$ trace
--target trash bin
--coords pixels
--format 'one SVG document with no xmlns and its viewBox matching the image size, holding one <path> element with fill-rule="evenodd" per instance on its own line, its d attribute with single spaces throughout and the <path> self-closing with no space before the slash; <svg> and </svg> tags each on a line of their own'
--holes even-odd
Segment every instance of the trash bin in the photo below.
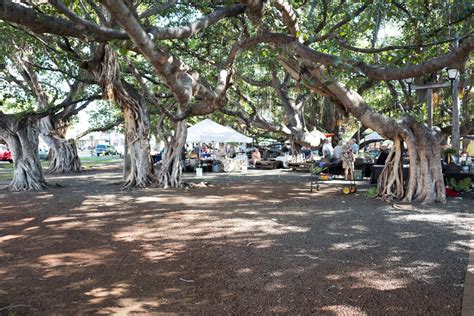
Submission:
<svg viewBox="0 0 474 316">
<path fill-rule="evenodd" d="M 363 180 L 363 170 L 354 170 L 354 179 L 357 180 Z"/>
<path fill-rule="evenodd" d="M 221 172 L 221 165 L 219 161 L 215 161 L 212 166 L 212 172 L 215 173 Z"/>
</svg>

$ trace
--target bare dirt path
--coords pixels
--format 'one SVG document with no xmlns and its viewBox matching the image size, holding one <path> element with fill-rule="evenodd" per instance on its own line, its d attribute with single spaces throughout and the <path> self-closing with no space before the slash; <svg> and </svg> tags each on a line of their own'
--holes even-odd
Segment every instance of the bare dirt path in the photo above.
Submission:
<svg viewBox="0 0 474 316">
<path fill-rule="evenodd" d="M 335 187 L 324 187 L 320 193 L 310 193 L 306 175 L 272 171 L 210 178 L 212 186 L 178 190 L 147 189 L 134 191 L 120 191 L 120 171 L 87 171 L 78 177 L 49 177 L 49 182 L 63 185 L 44 192 L 12 193 L 0 190 L 0 313 L 13 311 L 17 314 L 163 312 L 201 314 L 239 314 L 280 312 L 294 314 L 322 313 L 331 315 L 376 314 L 459 314 L 461 310 L 463 287 L 474 215 L 473 200 L 451 200 L 446 206 L 417 206 L 390 204 L 365 198 L 362 193 L 345 197 Z"/>
</svg>

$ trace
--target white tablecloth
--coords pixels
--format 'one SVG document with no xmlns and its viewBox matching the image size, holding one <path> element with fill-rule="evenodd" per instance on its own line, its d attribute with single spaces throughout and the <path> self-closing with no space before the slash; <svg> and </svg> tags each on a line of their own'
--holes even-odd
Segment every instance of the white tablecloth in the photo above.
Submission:
<svg viewBox="0 0 474 316">
<path fill-rule="evenodd" d="M 246 159 L 237 159 L 239 158 L 232 159 L 229 158 L 221 160 L 223 167 L 224 172 L 236 172 L 241 171 L 243 166 L 247 164 L 247 163 Z"/>
</svg>

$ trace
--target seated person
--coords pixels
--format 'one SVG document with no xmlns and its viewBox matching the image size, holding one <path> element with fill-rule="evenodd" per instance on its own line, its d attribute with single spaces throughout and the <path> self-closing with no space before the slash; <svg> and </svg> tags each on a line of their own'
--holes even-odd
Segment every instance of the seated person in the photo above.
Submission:
<svg viewBox="0 0 474 316">
<path fill-rule="evenodd" d="M 261 155 L 258 149 L 259 148 L 255 148 L 252 154 L 252 158 L 251 160 L 254 168 L 256 167 L 256 163 L 259 161 L 261 161 Z"/>
</svg>

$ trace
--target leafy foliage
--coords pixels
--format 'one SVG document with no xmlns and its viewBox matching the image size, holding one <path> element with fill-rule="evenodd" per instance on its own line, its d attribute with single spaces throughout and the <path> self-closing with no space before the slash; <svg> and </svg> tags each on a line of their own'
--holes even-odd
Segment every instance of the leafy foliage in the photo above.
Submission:
<svg viewBox="0 0 474 316">
<path fill-rule="evenodd" d="M 462 180 L 456 181 L 456 179 L 452 178 L 451 178 L 449 182 L 449 186 L 454 190 L 458 192 L 468 192 L 470 191 L 472 186 L 472 182 L 471 178 L 465 178 Z"/>
</svg>

